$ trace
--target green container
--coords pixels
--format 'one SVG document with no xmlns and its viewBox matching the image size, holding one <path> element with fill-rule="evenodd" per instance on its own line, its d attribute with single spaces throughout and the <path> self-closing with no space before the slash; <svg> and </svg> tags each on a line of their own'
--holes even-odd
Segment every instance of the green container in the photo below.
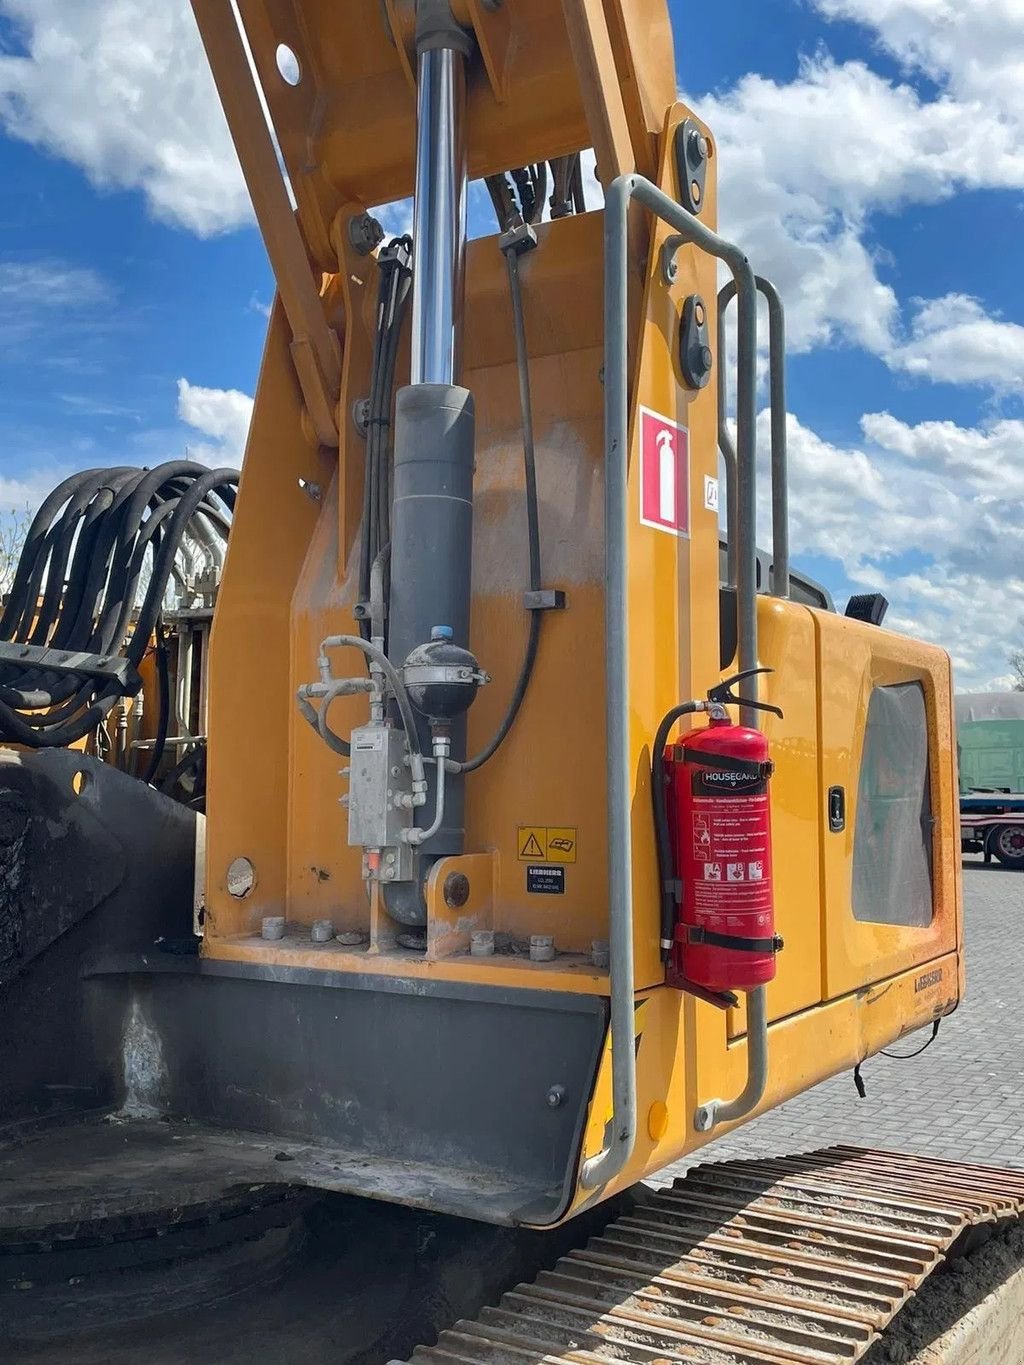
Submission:
<svg viewBox="0 0 1024 1365">
<path fill-rule="evenodd" d="M 1024 793 L 1024 692 L 996 693 L 959 694 L 955 699 L 961 793 L 983 790 Z"/>
</svg>

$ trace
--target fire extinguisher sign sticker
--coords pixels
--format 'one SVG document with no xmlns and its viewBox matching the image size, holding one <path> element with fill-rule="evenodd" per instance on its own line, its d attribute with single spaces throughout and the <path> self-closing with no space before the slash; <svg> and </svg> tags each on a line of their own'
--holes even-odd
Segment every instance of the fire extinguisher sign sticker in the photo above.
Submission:
<svg viewBox="0 0 1024 1365">
<path fill-rule="evenodd" d="M 688 537 L 690 532 L 690 466 L 688 429 L 652 410 L 640 407 L 640 519 L 642 524 L 679 536 Z"/>
</svg>

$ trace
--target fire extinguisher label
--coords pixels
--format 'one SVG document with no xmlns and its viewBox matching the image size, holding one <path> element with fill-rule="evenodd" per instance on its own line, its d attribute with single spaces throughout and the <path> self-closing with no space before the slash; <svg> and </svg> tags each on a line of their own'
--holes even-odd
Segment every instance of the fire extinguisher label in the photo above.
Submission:
<svg viewBox="0 0 1024 1365">
<path fill-rule="evenodd" d="M 692 777 L 692 792 L 695 797 L 707 797 L 720 798 L 731 795 L 741 795 L 746 796 L 767 794 L 767 779 L 758 777 L 752 778 L 739 773 L 697 768 Z"/>
<path fill-rule="evenodd" d="M 752 781 L 738 774 L 723 774 L 708 770 L 692 774 L 692 854 L 700 868 L 692 888 L 692 907 L 698 919 L 724 915 L 765 916 L 764 924 L 771 922 L 772 896 L 769 876 L 770 860 L 767 783 L 763 780 Z M 727 796 L 712 780 L 710 797 L 701 794 L 708 789 L 708 779 L 723 776 L 737 779 L 727 787 Z"/>
</svg>

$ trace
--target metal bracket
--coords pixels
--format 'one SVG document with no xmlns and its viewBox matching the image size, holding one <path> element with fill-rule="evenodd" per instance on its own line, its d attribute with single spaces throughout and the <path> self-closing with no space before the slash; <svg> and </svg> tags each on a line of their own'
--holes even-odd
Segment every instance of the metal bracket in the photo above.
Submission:
<svg viewBox="0 0 1024 1365">
<path fill-rule="evenodd" d="M 678 176 L 679 201 L 688 212 L 698 216 L 703 208 L 708 156 L 708 143 L 705 135 L 693 119 L 686 119 L 678 126 L 675 136 L 675 152 Z"/>
<path fill-rule="evenodd" d="M 541 589 L 534 591 L 528 591 L 523 594 L 523 606 L 527 611 L 561 610 L 565 609 L 567 601 L 565 591 L 557 589 Z"/>
<path fill-rule="evenodd" d="M 703 299 L 695 294 L 685 299 L 680 327 L 680 361 L 684 382 L 690 389 L 704 389 L 709 382 L 713 361 L 708 324 L 707 310 Z"/>
<path fill-rule="evenodd" d="M 122 693 L 129 696 L 136 695 L 142 686 L 142 679 L 127 658 L 118 655 L 102 656 L 87 653 L 65 651 L 46 647 L 0 642 L 0 663 L 7 663 L 64 674 L 77 674 L 96 679 L 116 682 Z"/>
</svg>

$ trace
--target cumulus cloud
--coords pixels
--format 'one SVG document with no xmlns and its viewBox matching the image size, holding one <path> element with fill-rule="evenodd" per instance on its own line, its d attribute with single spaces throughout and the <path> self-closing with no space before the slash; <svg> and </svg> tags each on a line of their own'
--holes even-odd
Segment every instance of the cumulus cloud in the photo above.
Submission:
<svg viewBox="0 0 1024 1365">
<path fill-rule="evenodd" d="M 178 380 L 178 417 L 205 439 L 188 445 L 189 456 L 212 466 L 239 466 L 243 458 L 253 410 L 253 398 L 239 391 L 204 387 L 192 384 L 184 377 Z"/>
<path fill-rule="evenodd" d="M 1024 3 L 1020 0 L 989 0 L 973 4 L 960 0 L 814 0 L 817 9 L 828 17 L 852 20 L 873 29 L 881 45 L 909 69 L 918 69 L 934 79 L 948 83 L 951 90 L 964 99 L 998 100 L 1004 107 L 1020 110 L 1024 97 Z"/>
<path fill-rule="evenodd" d="M 940 644 L 954 656 L 960 687 L 990 685 L 1004 674 L 1008 651 L 1024 646 L 1024 583 L 1019 570 L 1024 558 L 1024 421 L 1007 419 L 972 428 L 946 421 L 904 422 L 886 411 L 862 417 L 863 441 L 842 446 L 826 441 L 790 413 L 787 424 L 791 471 L 791 531 L 795 563 L 808 553 L 836 561 L 852 590 L 883 590 L 892 603 L 888 626 Z M 768 414 L 759 416 L 759 444 L 767 450 Z M 762 498 L 761 526 L 768 526 L 766 497 Z"/>
<path fill-rule="evenodd" d="M 937 299 L 917 302 L 908 340 L 893 347 L 884 357 L 891 367 L 933 381 L 986 386 L 1000 392 L 1019 391 L 1024 385 L 1024 327 L 988 314 L 977 298 L 955 293 Z"/>
<path fill-rule="evenodd" d="M 968 101 L 944 88 L 935 98 L 925 98 L 909 83 L 890 81 L 861 62 L 837 63 L 824 51 L 803 62 L 797 79 L 782 83 L 751 73 L 725 93 L 690 97 L 715 132 L 719 153 L 721 230 L 741 242 L 759 269 L 774 279 L 787 299 L 791 348 L 800 352 L 844 338 L 882 356 L 896 349 L 902 340 L 895 290 L 881 278 L 870 238 L 872 215 L 938 202 L 966 189 L 1024 187 L 1024 113 L 1017 103 Z"/>
<path fill-rule="evenodd" d="M 9 134 L 77 164 L 99 188 L 141 188 L 155 216 L 205 236 L 247 222 L 252 211 L 189 5 L 159 0 L 97 0 L 69 5 L 66 0 L 0 0 L 0 13 L 13 21 L 25 50 L 0 55 L 0 125 Z"/>
</svg>

